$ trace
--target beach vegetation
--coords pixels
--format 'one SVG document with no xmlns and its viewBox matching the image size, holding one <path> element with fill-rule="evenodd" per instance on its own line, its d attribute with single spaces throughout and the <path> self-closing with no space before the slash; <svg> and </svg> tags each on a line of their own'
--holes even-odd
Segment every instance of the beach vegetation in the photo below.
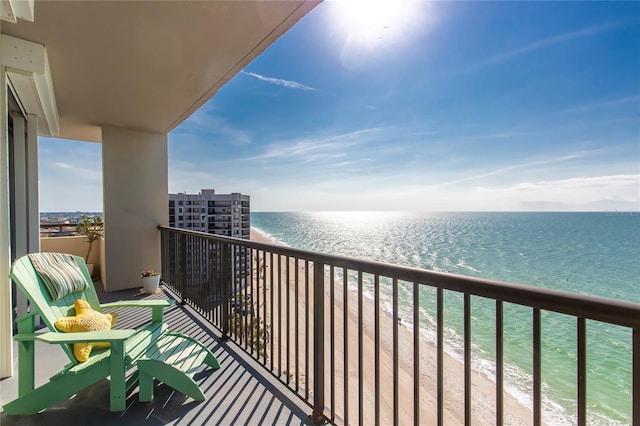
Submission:
<svg viewBox="0 0 640 426">
<path fill-rule="evenodd" d="M 263 280 L 265 275 L 265 270 L 267 266 L 265 264 L 265 259 L 263 258 L 257 259 L 259 258 L 254 257 L 255 263 L 256 264 L 255 269 L 257 270 L 257 274 L 259 279 Z"/>
<path fill-rule="evenodd" d="M 266 350 L 266 345 L 270 340 L 270 334 L 267 326 L 262 319 L 260 319 L 251 315 L 247 318 L 237 311 L 235 311 L 230 313 L 230 328 L 235 335 L 242 340 L 244 340 L 248 346 L 260 356 L 266 360 L 268 357 Z"/>
</svg>

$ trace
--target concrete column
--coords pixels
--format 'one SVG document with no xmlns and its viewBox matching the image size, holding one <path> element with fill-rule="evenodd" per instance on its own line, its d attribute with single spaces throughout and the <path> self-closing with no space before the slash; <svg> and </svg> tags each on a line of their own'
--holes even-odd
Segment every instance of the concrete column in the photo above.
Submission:
<svg viewBox="0 0 640 426">
<path fill-rule="evenodd" d="M 107 291 L 113 291 L 141 286 L 140 273 L 144 270 L 152 269 L 160 271 L 161 262 L 159 225 L 165 225 L 168 221 L 168 158 L 167 135 L 132 130 L 114 127 L 102 127 L 103 190 L 104 206 L 105 238 L 103 273 L 103 282 Z"/>
</svg>

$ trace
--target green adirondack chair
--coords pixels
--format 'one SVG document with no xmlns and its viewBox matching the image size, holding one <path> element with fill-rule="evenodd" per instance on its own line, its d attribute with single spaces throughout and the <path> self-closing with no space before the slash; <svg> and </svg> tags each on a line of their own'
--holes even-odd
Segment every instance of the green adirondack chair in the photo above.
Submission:
<svg viewBox="0 0 640 426">
<path fill-rule="evenodd" d="M 163 300 L 137 300 L 100 304 L 83 257 L 72 256 L 86 283 L 86 289 L 73 292 L 56 300 L 28 256 L 23 256 L 13 263 L 10 276 L 30 302 L 31 312 L 17 319 L 18 334 L 13 337 L 18 343 L 18 397 L 2 407 L 6 414 L 34 414 L 52 405 L 69 398 L 79 391 L 105 378 L 110 377 L 110 411 L 121 411 L 125 409 L 127 391 L 139 384 L 139 401 L 144 402 L 152 401 L 154 378 L 199 401 L 204 400 L 205 396 L 192 377 L 203 363 L 214 369 L 220 368 L 218 361 L 204 345 L 189 336 L 169 333 L 167 325 L 163 321 L 163 309 L 171 305 L 173 301 Z M 74 315 L 74 304 L 77 299 L 86 300 L 93 310 L 100 312 L 104 309 L 124 307 L 140 307 L 149 308 L 151 312 L 151 322 L 140 330 L 119 330 L 93 331 L 78 333 L 63 333 L 56 330 L 54 324 L 58 319 Z M 35 348 L 35 341 L 61 345 L 71 361 L 63 369 L 42 386 L 35 388 L 35 370 L 37 366 Z M 110 348 L 98 349 L 94 348 L 86 362 L 78 362 L 73 353 L 73 344 L 86 342 L 110 342 Z M 48 328 L 48 332 L 35 332 L 36 316 L 41 317 Z M 47 254 L 35 254 L 37 260 Z"/>
</svg>

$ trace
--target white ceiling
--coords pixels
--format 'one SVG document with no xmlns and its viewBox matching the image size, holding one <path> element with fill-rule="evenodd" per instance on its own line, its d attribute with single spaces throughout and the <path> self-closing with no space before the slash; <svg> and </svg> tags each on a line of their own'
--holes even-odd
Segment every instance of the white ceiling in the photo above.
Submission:
<svg viewBox="0 0 640 426">
<path fill-rule="evenodd" d="M 213 96 L 229 80 L 320 2 L 314 1 L 240 1 L 35 1 L 35 22 L 20 21 L 16 23 L 2 22 L 2 33 L 46 45 L 59 117 L 60 138 L 101 142 L 101 126 L 107 125 L 167 134 Z"/>
</svg>

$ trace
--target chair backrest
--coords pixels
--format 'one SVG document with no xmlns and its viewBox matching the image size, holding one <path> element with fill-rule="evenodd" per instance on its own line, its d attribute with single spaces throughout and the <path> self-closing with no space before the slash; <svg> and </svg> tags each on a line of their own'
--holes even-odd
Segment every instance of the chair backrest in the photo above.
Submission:
<svg viewBox="0 0 640 426">
<path fill-rule="evenodd" d="M 74 304 L 77 299 L 85 299 L 94 310 L 101 311 L 99 301 L 84 259 L 78 256 L 72 256 L 80 269 L 88 285 L 85 290 L 69 294 L 58 300 L 53 300 L 45 284 L 34 267 L 28 255 L 25 255 L 14 261 L 10 271 L 10 277 L 30 302 L 31 312 L 37 312 L 51 332 L 58 332 L 54 326 L 55 320 L 74 315 Z M 62 345 L 72 362 L 77 363 L 71 345 Z"/>
</svg>

